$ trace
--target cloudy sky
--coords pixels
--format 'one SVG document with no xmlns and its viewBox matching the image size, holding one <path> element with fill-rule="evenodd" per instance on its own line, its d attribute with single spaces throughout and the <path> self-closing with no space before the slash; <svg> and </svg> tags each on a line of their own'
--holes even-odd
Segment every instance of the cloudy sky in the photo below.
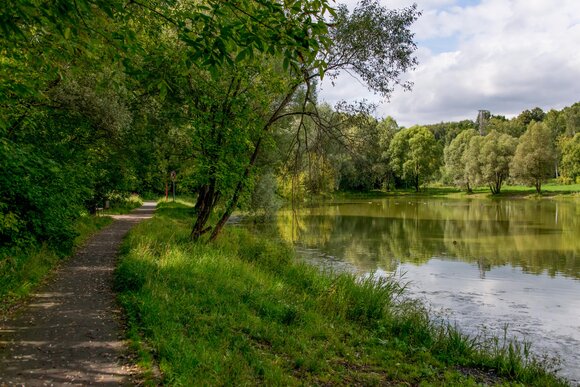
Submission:
<svg viewBox="0 0 580 387">
<path fill-rule="evenodd" d="M 418 48 L 416 55 L 420 65 L 407 77 L 415 84 L 411 93 L 398 90 L 392 95 L 390 103 L 381 103 L 376 115 L 382 117 L 389 115 L 405 126 L 476 118 L 479 108 L 510 117 L 524 110 L 538 106 L 546 111 L 552 108 L 560 109 L 580 100 L 580 0 L 414 0 L 423 14 L 413 27 Z M 321 98 L 332 104 L 341 99 L 352 100 L 356 99 L 379 100 L 349 75 L 339 77 L 334 88 L 328 81 L 322 83 Z M 411 5 L 413 0 L 380 0 L 391 9 Z M 352 7 L 357 0 L 336 0 Z"/>
</svg>

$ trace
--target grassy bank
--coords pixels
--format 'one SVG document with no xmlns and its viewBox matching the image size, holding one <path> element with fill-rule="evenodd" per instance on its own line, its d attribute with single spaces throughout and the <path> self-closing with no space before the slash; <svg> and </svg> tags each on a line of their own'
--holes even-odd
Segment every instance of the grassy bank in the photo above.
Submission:
<svg viewBox="0 0 580 387">
<path fill-rule="evenodd" d="M 230 229 L 214 244 L 191 244 L 188 239 L 192 208 L 182 203 L 161 203 L 152 221 L 144 222 L 131 231 L 123 246 L 122 258 L 115 277 L 119 298 L 128 316 L 128 332 L 142 365 L 151 371 L 157 363 L 161 372 L 161 383 L 171 385 L 265 384 L 270 385 L 326 384 L 391 385 L 476 385 L 480 383 L 504 383 L 508 385 L 559 385 L 563 383 L 544 371 L 538 362 L 522 355 L 524 349 L 495 339 L 480 342 L 464 337 L 452 328 L 435 324 L 420 303 L 401 301 L 402 286 L 390 279 L 359 279 L 349 274 L 333 275 L 321 273 L 313 267 L 295 262 L 290 248 L 250 234 L 243 229 Z"/>
<path fill-rule="evenodd" d="M 9 250 L 0 250 L 0 316 L 8 311 L 31 293 L 63 259 L 70 256 L 69 252 L 58 251 L 44 244 L 40 246 L 29 246 L 25 248 L 13 248 Z M 74 250 L 80 246 L 92 235 L 113 221 L 109 216 L 91 216 L 85 213 L 75 222 L 75 229 L 78 234 L 74 241 Z M 98 215 L 107 215 L 128 213 L 135 208 L 142 205 L 141 198 L 134 196 L 124 199 L 120 198 L 112 202 L 111 208 Z"/>
<path fill-rule="evenodd" d="M 357 199 L 406 196 L 404 197 L 430 197 L 453 198 L 488 198 L 492 199 L 501 198 L 537 198 L 544 197 L 548 198 L 561 197 L 580 197 L 580 184 L 572 184 L 566 185 L 553 182 L 542 185 L 542 194 L 538 195 L 533 187 L 518 185 L 507 185 L 503 186 L 500 194 L 492 195 L 488 187 L 478 187 L 474 188 L 472 193 L 468 193 L 456 187 L 446 186 L 429 186 L 422 188 L 420 192 L 415 192 L 414 189 L 400 189 L 389 191 L 375 190 L 368 192 L 336 192 L 331 196 L 335 199 Z"/>
</svg>

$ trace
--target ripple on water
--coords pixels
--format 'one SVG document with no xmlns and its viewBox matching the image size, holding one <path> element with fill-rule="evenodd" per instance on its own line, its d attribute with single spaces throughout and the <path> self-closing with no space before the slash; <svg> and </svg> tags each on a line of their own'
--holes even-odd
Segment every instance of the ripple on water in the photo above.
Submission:
<svg viewBox="0 0 580 387">
<path fill-rule="evenodd" d="M 442 310 L 448 321 L 467 334 L 482 337 L 482 333 L 502 337 L 507 332 L 507 338 L 529 343 L 535 356 L 548 359 L 545 364 L 555 364 L 556 358 L 560 363 L 558 374 L 566 378 L 574 384 L 580 383 L 580 299 L 565 286 L 578 286 L 577 282 L 563 278 L 551 278 L 545 282 L 546 288 L 526 285 L 526 281 L 535 281 L 535 277 L 530 278 L 520 271 L 510 270 L 515 279 L 506 276 L 504 272 L 494 277 L 492 268 L 488 277 L 493 279 L 470 278 L 466 275 L 454 276 L 454 281 L 433 281 L 428 278 L 445 278 L 443 274 L 424 273 L 431 271 L 446 271 L 454 274 L 461 270 L 462 265 L 467 272 L 470 265 L 459 262 L 434 262 L 434 267 L 430 267 L 431 261 L 420 267 L 407 266 L 402 268 L 407 274 L 406 278 L 411 281 L 410 291 L 412 295 L 420 294 L 430 305 L 433 310 Z"/>
</svg>

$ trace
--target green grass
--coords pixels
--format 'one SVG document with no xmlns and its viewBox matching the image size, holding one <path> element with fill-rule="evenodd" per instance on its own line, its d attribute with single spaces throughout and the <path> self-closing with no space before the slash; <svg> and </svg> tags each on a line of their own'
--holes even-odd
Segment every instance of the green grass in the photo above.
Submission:
<svg viewBox="0 0 580 387">
<path fill-rule="evenodd" d="M 521 347 L 498 340 L 478 341 L 465 337 L 452 327 L 435 324 L 420 303 L 401 300 L 402 287 L 395 279 L 360 278 L 347 274 L 334 275 L 295 261 L 291 248 L 237 228 L 227 230 L 215 244 L 191 243 L 188 239 L 192 218 L 192 208 L 182 203 L 161 203 L 153 219 L 136 226 L 125 240 L 116 278 L 119 299 L 127 315 L 128 335 L 141 364 L 148 371 L 148 384 L 183 385 L 300 385 L 304 384 L 409 385 L 474 385 L 488 381 L 509 385 L 565 385 L 549 373 Z M 155 379 L 154 365 L 160 368 L 161 380 Z"/>
<path fill-rule="evenodd" d="M 55 266 L 62 261 L 65 255 L 45 245 L 39 246 L 34 246 L 24 249 L 13 249 L 4 253 L 0 260 L 0 315 L 4 314 L 20 301 L 25 298 L 42 282 Z M 111 217 L 95 217 L 86 215 L 80 217 L 77 221 L 75 227 L 78 234 L 74 242 L 75 248 L 81 245 L 86 239 L 99 230 L 112 222 Z"/>
<path fill-rule="evenodd" d="M 537 198 L 546 197 L 550 198 L 559 197 L 576 197 L 580 196 L 580 184 L 562 184 L 555 182 L 550 182 L 542 185 L 542 195 L 537 195 L 534 187 L 519 185 L 503 185 L 499 195 L 492 195 L 488 187 L 477 187 L 473 189 L 473 193 L 467 193 L 459 188 L 450 186 L 433 185 L 422 188 L 420 192 L 415 192 L 414 189 L 399 189 L 390 191 L 374 190 L 367 192 L 336 192 L 331 197 L 336 200 L 353 199 L 367 199 L 405 196 L 406 197 L 426 197 L 459 198 L 523 198 L 527 197 L 532 198 Z"/>
<path fill-rule="evenodd" d="M 29 246 L 25 248 L 14 248 L 10 250 L 0 250 L 0 315 L 4 314 L 28 296 L 51 272 L 56 266 L 71 255 L 51 248 L 46 244 L 39 246 Z M 105 216 L 91 216 L 84 214 L 75 222 L 75 229 L 78 234 L 73 243 L 75 249 L 83 244 L 85 240 L 98 231 L 112 222 L 112 218 Z M 127 197 L 118 196 L 111 200 L 111 208 L 100 213 L 100 215 L 125 214 L 142 205 L 142 199 L 135 195 Z"/>
<path fill-rule="evenodd" d="M 141 197 L 137 195 L 131 195 L 127 197 L 119 197 L 113 198 L 110 202 L 110 207 L 111 208 L 99 211 L 99 215 L 109 215 L 126 214 L 139 207 L 143 205 L 143 201 Z"/>
</svg>

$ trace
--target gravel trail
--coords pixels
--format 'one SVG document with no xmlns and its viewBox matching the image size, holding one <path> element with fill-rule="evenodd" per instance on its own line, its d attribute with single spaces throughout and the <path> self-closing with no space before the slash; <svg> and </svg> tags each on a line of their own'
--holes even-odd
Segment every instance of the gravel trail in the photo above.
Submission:
<svg viewBox="0 0 580 387">
<path fill-rule="evenodd" d="M 119 247 L 124 236 L 135 224 L 152 216 L 155 209 L 155 202 L 145 202 L 143 206 L 129 214 L 113 216 L 116 220 L 91 238 L 74 256 L 59 268 L 51 280 L 33 295 L 29 303 L 7 321 L 0 321 L 0 386 L 103 385 L 130 385 L 134 369 L 125 357 L 126 351 L 122 335 L 121 316 L 112 290 L 113 276 Z"/>
</svg>

